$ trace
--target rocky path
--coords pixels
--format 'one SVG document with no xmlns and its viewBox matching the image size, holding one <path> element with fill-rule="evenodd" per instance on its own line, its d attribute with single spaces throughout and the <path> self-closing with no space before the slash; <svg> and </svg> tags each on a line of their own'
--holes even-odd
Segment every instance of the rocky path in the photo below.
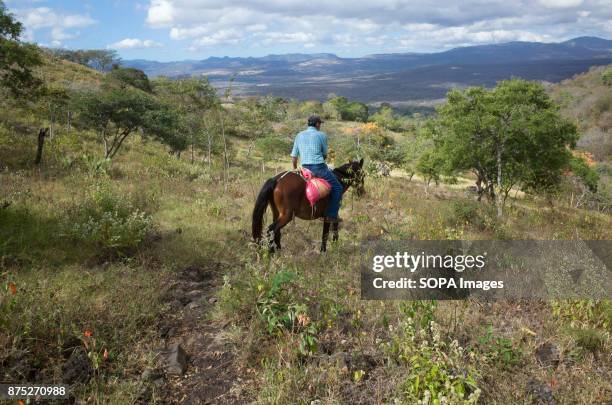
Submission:
<svg viewBox="0 0 612 405">
<path fill-rule="evenodd" d="M 165 297 L 172 309 L 160 326 L 161 337 L 165 339 L 166 349 L 158 352 L 158 367 L 154 370 L 145 371 L 142 378 L 149 380 L 153 389 L 143 396 L 144 403 L 156 402 L 167 404 L 226 404 L 245 403 L 238 387 L 241 381 L 230 346 L 223 338 L 223 325 L 215 323 L 211 318 L 210 314 L 217 300 L 217 294 L 222 284 L 222 265 L 216 265 L 209 268 L 190 267 L 184 270 L 170 287 Z"/>
</svg>

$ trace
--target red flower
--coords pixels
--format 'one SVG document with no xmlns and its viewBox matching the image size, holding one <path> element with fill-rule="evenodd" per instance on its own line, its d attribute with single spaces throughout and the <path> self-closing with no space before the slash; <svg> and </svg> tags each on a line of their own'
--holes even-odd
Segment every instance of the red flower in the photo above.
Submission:
<svg viewBox="0 0 612 405">
<path fill-rule="evenodd" d="M 8 288 L 12 295 L 15 295 L 17 292 L 17 287 L 15 283 L 11 282 L 8 283 Z"/>
</svg>

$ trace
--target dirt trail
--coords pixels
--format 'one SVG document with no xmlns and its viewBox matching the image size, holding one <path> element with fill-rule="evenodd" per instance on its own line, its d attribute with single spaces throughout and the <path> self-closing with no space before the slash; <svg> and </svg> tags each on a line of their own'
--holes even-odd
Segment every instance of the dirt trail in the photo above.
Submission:
<svg viewBox="0 0 612 405">
<path fill-rule="evenodd" d="M 178 342 L 188 355 L 187 369 L 183 375 L 169 376 L 160 389 L 161 403 L 176 404 L 226 404 L 245 403 L 238 389 L 232 389 L 242 381 L 234 363 L 234 356 L 229 345 L 222 338 L 223 325 L 217 324 L 209 317 L 217 299 L 216 295 L 222 283 L 222 265 L 218 264 L 209 268 L 189 267 L 180 274 L 177 281 L 170 287 L 166 296 L 172 309 L 169 315 L 163 322 L 161 330 L 167 346 Z"/>
</svg>

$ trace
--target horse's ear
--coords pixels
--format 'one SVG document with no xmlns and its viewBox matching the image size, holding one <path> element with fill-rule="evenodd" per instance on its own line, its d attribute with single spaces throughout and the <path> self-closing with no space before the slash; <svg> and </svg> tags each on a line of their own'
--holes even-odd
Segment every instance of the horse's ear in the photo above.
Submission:
<svg viewBox="0 0 612 405">
<path fill-rule="evenodd" d="M 362 157 L 359 162 L 359 167 L 362 168 L 363 166 L 364 160 Z"/>
</svg>

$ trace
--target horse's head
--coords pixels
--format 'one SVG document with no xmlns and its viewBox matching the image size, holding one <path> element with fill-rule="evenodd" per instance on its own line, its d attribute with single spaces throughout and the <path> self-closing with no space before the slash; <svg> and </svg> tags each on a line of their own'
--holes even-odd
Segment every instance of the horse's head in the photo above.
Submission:
<svg viewBox="0 0 612 405">
<path fill-rule="evenodd" d="M 364 179 L 365 181 L 365 172 L 363 168 L 364 159 L 363 158 L 358 161 L 352 161 L 339 167 L 334 170 L 342 176 L 342 181 L 348 186 L 353 186 L 356 194 L 359 198 L 365 194 Z"/>
</svg>

